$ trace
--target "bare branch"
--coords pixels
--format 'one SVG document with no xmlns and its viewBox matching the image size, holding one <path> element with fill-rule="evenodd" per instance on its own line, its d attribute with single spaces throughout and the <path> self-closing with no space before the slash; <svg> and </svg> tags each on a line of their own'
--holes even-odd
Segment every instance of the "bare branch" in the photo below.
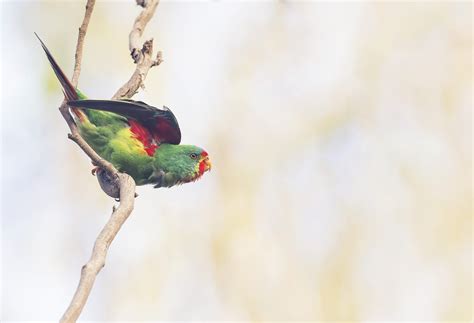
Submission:
<svg viewBox="0 0 474 323">
<path fill-rule="evenodd" d="M 96 276 L 105 265 L 105 261 L 109 247 L 115 237 L 123 224 L 127 219 L 133 210 L 134 204 L 135 183 L 131 177 L 125 174 L 119 173 L 118 175 L 120 186 L 120 205 L 115 209 L 112 215 L 98 236 L 95 242 L 92 254 L 88 262 L 82 267 L 80 281 L 71 303 L 61 319 L 61 322 L 75 322 L 81 313 L 83 308 L 86 303 L 91 290 L 95 281 Z"/>
<path fill-rule="evenodd" d="M 138 5 L 144 6 L 144 9 L 136 19 L 129 37 L 129 48 L 133 59 L 136 64 L 136 70 L 128 81 L 114 94 L 113 99 L 125 98 L 129 98 L 135 94 L 140 87 L 144 87 L 144 81 L 148 72 L 152 67 L 157 66 L 163 61 L 161 51 L 158 52 L 155 59 L 153 57 L 153 38 L 144 42 L 143 46 L 140 46 L 140 39 L 147 24 L 152 17 L 159 3 L 159 0 L 137 0 Z"/>
<path fill-rule="evenodd" d="M 159 0 L 149 0 L 145 1 L 141 0 L 136 0 L 137 4 L 145 8 L 144 9 L 135 20 L 132 30 L 129 35 L 129 49 L 133 58 L 135 63 L 139 63 L 142 56 L 140 49 L 142 47 L 140 44 L 140 39 L 146 26 L 150 20 L 152 18 L 159 3 Z"/>
<path fill-rule="evenodd" d="M 70 113 L 66 102 L 64 101 L 59 109 L 70 129 L 71 133 L 67 136 L 75 142 L 87 155 L 93 163 L 117 178 L 120 195 L 120 203 L 118 207 L 113 209 L 112 215 L 96 239 L 90 260 L 82 267 L 80 280 L 78 286 L 71 302 L 61 319 L 61 322 L 75 322 L 79 317 L 85 305 L 98 273 L 104 267 L 108 249 L 121 227 L 133 210 L 135 194 L 135 182 L 128 174 L 119 173 L 113 165 L 99 156 L 80 135 L 76 124 Z M 139 87 L 143 87 L 143 83 L 150 68 L 159 65 L 162 61 L 161 52 L 158 52 L 156 59 L 152 59 L 153 41 L 149 40 L 144 43 L 139 53 L 134 55 L 137 47 L 132 46 L 142 34 L 146 25 L 152 17 L 160 0 L 136 0 L 144 9 L 135 21 L 130 37 L 130 49 L 137 66 L 135 71 L 129 81 L 117 91 L 113 98 L 125 97 L 129 98 L 135 94 Z M 79 31 L 76 49 L 74 70 L 72 82 L 76 87 L 80 75 L 83 44 L 87 29 L 94 6 L 96 0 L 87 0 L 85 16 Z"/>
<path fill-rule="evenodd" d="M 130 98 L 137 92 L 140 87 L 144 88 L 144 81 L 147 75 L 149 70 L 154 66 L 158 66 L 162 61 L 162 54 L 160 50 L 157 55 L 156 59 L 152 59 L 153 45 L 153 39 L 145 41 L 142 48 L 140 51 L 141 55 L 140 63 L 138 61 L 135 71 L 129 80 L 114 94 L 113 99 L 126 98 Z"/>
<path fill-rule="evenodd" d="M 87 30 L 91 15 L 95 4 L 95 0 L 88 0 L 86 6 L 84 18 L 80 28 L 79 29 L 78 37 L 75 56 L 75 62 L 73 76 L 71 81 L 74 86 L 77 86 L 78 81 L 81 69 L 82 53 L 84 40 Z"/>
</svg>

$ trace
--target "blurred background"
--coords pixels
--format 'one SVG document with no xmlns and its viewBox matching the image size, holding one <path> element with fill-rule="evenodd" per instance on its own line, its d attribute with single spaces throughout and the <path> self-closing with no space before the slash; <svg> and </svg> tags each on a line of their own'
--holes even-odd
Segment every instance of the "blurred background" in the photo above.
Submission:
<svg viewBox="0 0 474 323">
<path fill-rule="evenodd" d="M 99 275 L 81 318 L 85 320 L 230 320 L 250 321 L 343 320 L 393 320 L 470 321 L 472 300 L 472 4 L 468 2 L 189 2 L 163 1 L 144 34 L 155 39 L 155 48 L 163 51 L 164 63 L 149 72 L 145 89 L 134 97 L 156 105 L 168 105 L 177 116 L 183 133 L 183 142 L 203 146 L 210 154 L 214 169 L 198 182 L 169 189 L 139 187 L 135 210 L 112 244 L 105 267 Z M 88 159 L 67 137 L 68 129 L 57 109 L 62 99 L 62 92 L 33 33 L 39 33 L 66 72 L 71 75 L 78 28 L 82 20 L 85 1 L 2 1 L 1 25 L 2 253 L 2 320 L 58 320 L 69 303 L 78 282 L 81 266 L 88 260 L 94 240 L 111 213 L 114 202 L 100 190 Z M 140 9 L 131 1 L 97 1 L 86 39 L 79 87 L 91 98 L 110 98 L 135 70 L 128 51 L 128 33 Z"/>
</svg>

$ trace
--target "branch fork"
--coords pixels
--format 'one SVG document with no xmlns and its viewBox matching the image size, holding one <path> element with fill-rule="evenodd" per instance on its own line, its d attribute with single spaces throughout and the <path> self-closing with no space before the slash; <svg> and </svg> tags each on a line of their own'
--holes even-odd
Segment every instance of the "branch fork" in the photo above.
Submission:
<svg viewBox="0 0 474 323">
<path fill-rule="evenodd" d="M 120 173 L 112 164 L 99 156 L 80 135 L 76 124 L 70 113 L 66 101 L 63 101 L 59 109 L 70 129 L 69 139 L 75 142 L 92 161 L 97 166 L 113 177 L 113 182 L 118 183 L 120 202 L 117 208 L 113 205 L 113 212 L 110 218 L 101 231 L 95 241 L 91 257 L 81 270 L 80 280 L 74 295 L 60 322 L 75 322 L 79 317 L 88 299 L 97 275 L 104 266 L 109 246 L 122 226 L 130 215 L 134 208 L 135 190 L 136 185 L 132 177 L 124 173 Z M 135 21 L 129 37 L 129 46 L 132 57 L 136 64 L 136 68 L 130 79 L 116 92 L 112 99 L 123 98 L 131 98 L 143 84 L 148 72 L 151 67 L 160 65 L 162 61 L 162 53 L 158 52 L 155 59 L 153 59 L 153 39 L 145 41 L 141 49 L 137 51 L 137 44 L 147 24 L 153 16 L 160 0 L 136 0 L 136 4 L 144 8 Z M 84 18 L 79 30 L 75 56 L 74 72 L 71 81 L 73 85 L 77 86 L 80 73 L 84 40 L 92 12 L 95 4 L 95 0 L 87 0 Z"/>
</svg>

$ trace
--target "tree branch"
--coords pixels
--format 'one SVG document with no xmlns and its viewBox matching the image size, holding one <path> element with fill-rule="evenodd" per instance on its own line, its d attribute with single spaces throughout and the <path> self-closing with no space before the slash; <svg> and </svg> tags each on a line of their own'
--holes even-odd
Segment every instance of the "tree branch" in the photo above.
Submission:
<svg viewBox="0 0 474 323">
<path fill-rule="evenodd" d="M 92 161 L 96 165 L 105 170 L 114 177 L 119 186 L 120 202 L 118 208 L 114 209 L 110 218 L 96 239 L 90 259 L 82 268 L 78 286 L 72 300 L 60 321 L 65 322 L 75 322 L 79 317 L 91 291 L 97 275 L 104 266 L 109 247 L 118 232 L 133 210 L 135 195 L 135 181 L 128 175 L 120 172 L 109 162 L 99 156 L 80 135 L 75 122 L 70 113 L 66 101 L 63 101 L 59 109 L 69 127 L 71 132 L 68 137 L 76 143 Z M 147 41 L 143 44 L 142 49 L 137 51 L 137 43 L 146 25 L 152 17 L 160 0 L 136 0 L 137 4 L 145 8 L 136 19 L 129 40 L 129 46 L 132 57 L 137 65 L 132 77 L 121 87 L 113 97 L 115 99 L 121 97 L 131 98 L 137 91 L 139 87 L 143 87 L 143 83 L 150 68 L 159 65 L 162 61 L 160 52 L 158 52 L 156 59 L 152 60 L 152 40 Z M 76 49 L 74 70 L 72 80 L 73 85 L 77 86 L 81 68 L 83 44 L 92 12 L 96 0 L 87 0 L 85 15 L 79 33 Z"/>
<path fill-rule="evenodd" d="M 136 70 L 128 81 L 114 94 L 113 99 L 117 99 L 125 97 L 131 97 L 137 92 L 140 87 L 144 87 L 144 81 L 149 70 L 154 66 L 158 66 L 163 61 L 162 56 L 162 52 L 158 51 L 156 58 L 153 60 L 153 38 L 144 42 L 143 46 L 139 46 L 140 39 L 147 24 L 155 13 L 156 8 L 159 4 L 159 0 L 136 0 L 137 5 L 144 6 L 144 9 L 136 19 L 129 37 L 129 47 L 131 55 L 136 65 Z"/>
<path fill-rule="evenodd" d="M 79 29 L 78 37 L 75 56 L 75 62 L 73 76 L 71 81 L 74 86 L 77 86 L 78 81 L 81 70 L 82 55 L 84 39 L 87 31 L 91 15 L 95 4 L 95 0 L 88 0 L 86 6 L 84 18 L 80 28 Z"/>
<path fill-rule="evenodd" d="M 135 183 L 131 177 L 122 173 L 117 173 L 120 187 L 120 204 L 118 208 L 114 210 L 110 218 L 96 239 L 90 259 L 82 268 L 79 284 L 68 308 L 59 322 L 75 322 L 81 313 L 86 303 L 98 273 L 105 265 L 105 261 L 109 247 L 115 237 L 123 224 L 127 219 L 133 210 L 134 204 Z"/>
<path fill-rule="evenodd" d="M 141 47 L 140 42 L 140 38 L 142 35 L 146 26 L 150 20 L 153 16 L 156 9 L 159 3 L 159 0 L 146 0 L 148 1 L 140 0 L 136 0 L 137 4 L 145 8 L 135 20 L 132 30 L 129 35 L 129 49 L 133 58 L 136 64 L 140 62 L 141 56 L 140 49 Z"/>
</svg>

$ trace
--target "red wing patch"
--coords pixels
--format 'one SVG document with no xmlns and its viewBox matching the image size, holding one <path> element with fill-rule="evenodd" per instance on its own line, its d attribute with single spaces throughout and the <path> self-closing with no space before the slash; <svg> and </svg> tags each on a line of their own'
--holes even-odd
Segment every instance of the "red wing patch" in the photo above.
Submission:
<svg viewBox="0 0 474 323">
<path fill-rule="evenodd" d="M 157 147 L 158 147 L 154 142 L 153 138 L 150 133 L 146 128 L 136 121 L 131 119 L 128 122 L 130 126 L 130 130 L 135 138 L 140 141 L 143 145 L 146 152 L 149 156 L 153 156 Z"/>
</svg>

